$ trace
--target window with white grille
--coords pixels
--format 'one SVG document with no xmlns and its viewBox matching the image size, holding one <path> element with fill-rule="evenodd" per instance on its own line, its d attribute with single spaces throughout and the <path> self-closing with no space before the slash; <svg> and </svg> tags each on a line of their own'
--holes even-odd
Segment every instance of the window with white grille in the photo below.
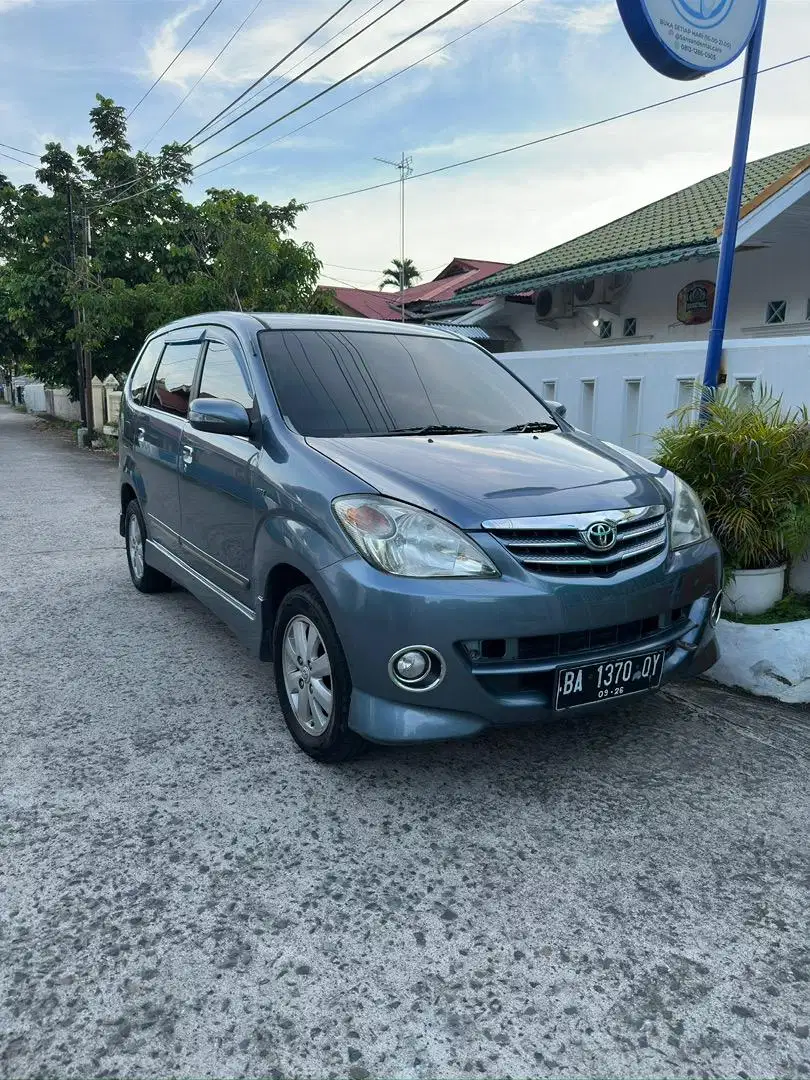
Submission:
<svg viewBox="0 0 810 1080">
<path fill-rule="evenodd" d="M 738 378 L 736 381 L 737 397 L 739 404 L 745 407 L 751 406 L 754 401 L 754 397 L 756 380 L 752 378 Z"/>
<path fill-rule="evenodd" d="M 582 380 L 581 387 L 580 427 L 585 431 L 593 434 L 595 399 L 595 380 Z"/>
<path fill-rule="evenodd" d="M 625 394 L 622 436 L 622 444 L 626 449 L 637 450 L 638 446 L 641 423 L 641 380 L 625 380 Z"/>
<path fill-rule="evenodd" d="M 786 319 L 786 300 L 774 300 L 767 303 L 765 322 L 769 325 L 785 323 Z"/>
<path fill-rule="evenodd" d="M 681 410 L 688 407 L 694 409 L 698 403 L 699 393 L 699 385 L 695 377 L 691 379 L 679 379 L 677 387 L 677 409 Z M 684 416 L 685 423 L 694 418 L 693 415 L 688 414 Z"/>
<path fill-rule="evenodd" d="M 600 320 L 598 327 L 598 335 L 600 339 L 604 340 L 612 338 L 613 324 L 611 320 Z"/>
<path fill-rule="evenodd" d="M 635 317 L 624 319 L 624 324 L 623 331 L 624 337 L 635 337 L 637 334 L 637 321 Z"/>
</svg>

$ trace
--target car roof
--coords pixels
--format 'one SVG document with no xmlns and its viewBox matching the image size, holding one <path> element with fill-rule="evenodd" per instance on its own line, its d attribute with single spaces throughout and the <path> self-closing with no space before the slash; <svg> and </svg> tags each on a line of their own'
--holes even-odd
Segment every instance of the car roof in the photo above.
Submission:
<svg viewBox="0 0 810 1080">
<path fill-rule="evenodd" d="M 261 329 L 282 330 L 316 330 L 381 332 L 391 334 L 417 334 L 448 338 L 454 338 L 454 334 L 417 324 L 330 315 L 280 313 L 249 313 L 233 311 L 204 312 L 177 320 L 156 330 L 153 334 L 160 334 L 209 322 L 247 333 L 255 333 Z"/>
</svg>

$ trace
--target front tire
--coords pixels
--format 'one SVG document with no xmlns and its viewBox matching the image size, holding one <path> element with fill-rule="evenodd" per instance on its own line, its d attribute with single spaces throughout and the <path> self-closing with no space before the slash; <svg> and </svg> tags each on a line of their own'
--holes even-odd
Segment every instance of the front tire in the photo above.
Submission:
<svg viewBox="0 0 810 1080">
<path fill-rule="evenodd" d="M 315 760 L 325 763 L 335 763 L 348 760 L 360 754 L 368 744 L 347 726 L 352 689 L 347 661 L 336 630 L 319 596 L 311 586 L 294 588 L 282 601 L 276 616 L 273 639 L 274 673 L 278 697 L 287 726 L 298 745 Z"/>
<path fill-rule="evenodd" d="M 126 541 L 127 558 L 132 582 L 137 590 L 147 594 L 168 591 L 172 585 L 171 579 L 146 563 L 145 554 L 146 530 L 142 513 L 136 499 L 132 498 L 126 507 L 124 532 Z"/>
</svg>

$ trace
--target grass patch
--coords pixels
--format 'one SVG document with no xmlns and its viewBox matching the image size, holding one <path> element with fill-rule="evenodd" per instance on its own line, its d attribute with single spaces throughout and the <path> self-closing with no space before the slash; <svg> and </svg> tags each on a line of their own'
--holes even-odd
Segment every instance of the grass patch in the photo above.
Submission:
<svg viewBox="0 0 810 1080">
<path fill-rule="evenodd" d="M 760 615 L 742 615 L 724 614 L 723 619 L 732 622 L 753 625 L 762 625 L 810 620 L 810 595 L 804 595 L 789 593 L 768 611 Z"/>
</svg>

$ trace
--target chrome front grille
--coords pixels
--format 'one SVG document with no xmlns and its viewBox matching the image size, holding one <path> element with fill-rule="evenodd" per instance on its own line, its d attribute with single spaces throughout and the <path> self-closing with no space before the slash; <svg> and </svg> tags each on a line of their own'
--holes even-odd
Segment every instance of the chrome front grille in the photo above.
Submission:
<svg viewBox="0 0 810 1080">
<path fill-rule="evenodd" d="M 639 508 L 533 518 L 513 519 L 485 522 L 482 527 L 492 535 L 528 570 L 542 574 L 574 576 L 608 576 L 656 559 L 666 551 L 668 539 L 668 524 L 666 506 L 657 505 Z M 595 547 L 593 540 L 605 542 L 605 534 L 614 541 L 601 548 Z"/>
</svg>

